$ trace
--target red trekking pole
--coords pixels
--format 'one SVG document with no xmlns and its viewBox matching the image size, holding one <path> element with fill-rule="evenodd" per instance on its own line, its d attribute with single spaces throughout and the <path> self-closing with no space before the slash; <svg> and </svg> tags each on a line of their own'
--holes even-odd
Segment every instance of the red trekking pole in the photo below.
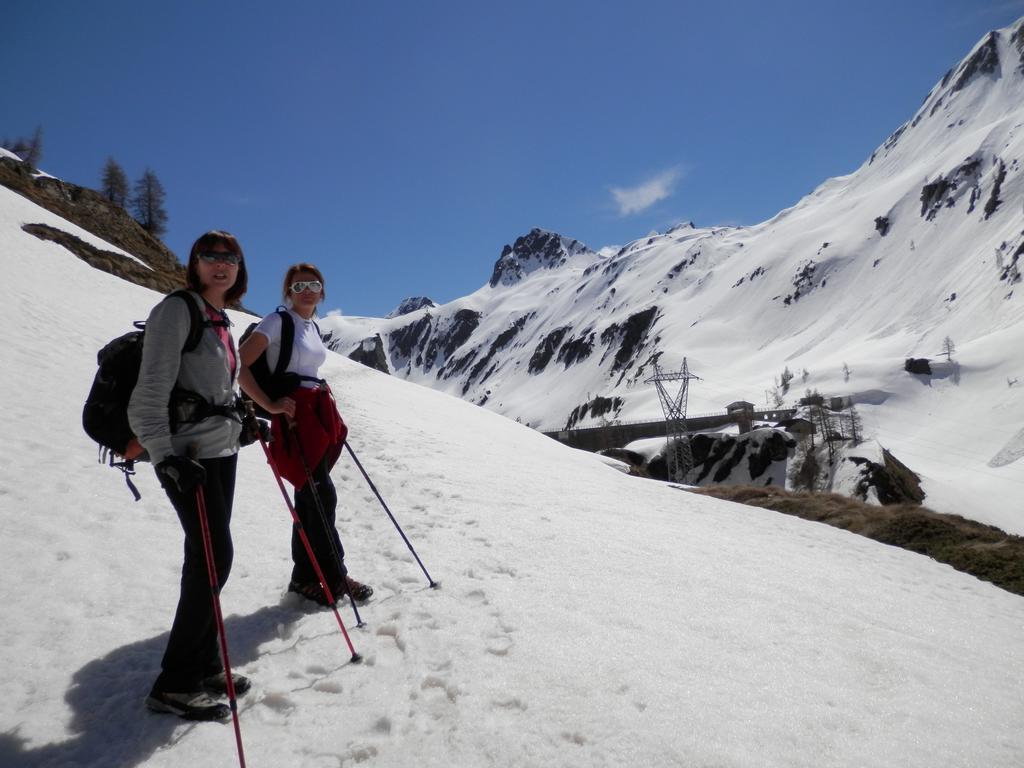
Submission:
<svg viewBox="0 0 1024 768">
<path fill-rule="evenodd" d="M 295 526 L 331 608 L 337 620 L 340 629 L 351 654 L 351 663 L 357 663 L 363 659 L 355 650 L 336 605 L 335 599 L 326 581 L 298 515 L 283 483 L 282 478 L 266 442 L 261 435 L 259 439 L 266 456 L 293 520 Z"/>
<path fill-rule="evenodd" d="M 246 768 L 233 678 L 230 665 L 226 635 L 219 598 L 219 588 L 205 502 L 204 488 L 200 485 L 196 489 L 196 501 L 203 539 L 205 555 L 215 616 L 223 661 L 229 705 L 232 714 L 238 754 L 241 768 Z"/>
</svg>

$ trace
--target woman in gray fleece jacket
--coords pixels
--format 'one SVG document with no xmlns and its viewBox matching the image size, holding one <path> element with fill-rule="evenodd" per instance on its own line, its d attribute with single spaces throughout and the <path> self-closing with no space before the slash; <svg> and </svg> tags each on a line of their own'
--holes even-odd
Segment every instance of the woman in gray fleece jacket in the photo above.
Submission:
<svg viewBox="0 0 1024 768">
<path fill-rule="evenodd" d="M 158 477 L 179 518 L 186 540 L 179 601 L 159 675 L 145 704 L 153 711 L 171 713 L 193 720 L 223 720 L 232 717 L 228 706 L 210 696 L 226 694 L 227 683 L 219 654 L 217 632 L 196 499 L 196 488 L 202 486 L 219 586 L 223 587 L 230 572 L 233 554 L 230 525 L 241 425 L 235 408 L 238 359 L 224 307 L 244 295 L 248 283 L 242 249 L 232 234 L 213 230 L 200 237 L 191 249 L 187 270 L 188 295 L 168 296 L 153 309 L 147 321 L 139 378 L 128 407 L 129 423 L 154 465 Z M 193 351 L 183 352 L 194 314 L 185 302 L 194 301 L 204 321 L 200 341 Z M 240 695 L 250 688 L 248 679 L 233 675 L 235 694 Z"/>
</svg>

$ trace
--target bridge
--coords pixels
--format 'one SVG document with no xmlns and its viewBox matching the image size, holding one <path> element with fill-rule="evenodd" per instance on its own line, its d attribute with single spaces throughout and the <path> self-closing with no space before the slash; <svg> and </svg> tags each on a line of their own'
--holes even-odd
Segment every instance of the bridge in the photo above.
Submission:
<svg viewBox="0 0 1024 768">
<path fill-rule="evenodd" d="M 545 432 L 544 434 L 566 445 L 590 451 L 596 451 L 616 447 L 622 447 L 636 440 L 655 437 L 666 438 L 666 422 L 662 419 L 655 421 L 618 421 L 594 427 Z M 723 427 L 736 423 L 735 413 L 721 412 L 702 414 L 686 417 L 686 431 L 695 432 Z M 753 419 L 757 421 L 767 421 L 775 423 L 794 416 L 797 409 L 779 409 L 753 411 Z"/>
</svg>

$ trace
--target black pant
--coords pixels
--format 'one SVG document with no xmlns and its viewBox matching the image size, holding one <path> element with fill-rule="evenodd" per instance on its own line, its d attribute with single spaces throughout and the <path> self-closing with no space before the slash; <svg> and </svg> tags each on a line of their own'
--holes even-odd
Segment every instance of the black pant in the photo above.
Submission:
<svg viewBox="0 0 1024 768">
<path fill-rule="evenodd" d="M 333 591 L 348 574 L 344 564 L 344 550 L 335 526 L 337 499 L 337 492 L 329 474 L 326 459 L 312 473 L 312 485 L 309 481 L 295 493 L 295 509 L 329 588 Z M 291 546 L 293 563 L 292 580 L 301 585 L 319 581 L 297 529 L 293 526 Z M 323 510 L 321 514 L 316 502 L 317 497 Z"/>
<path fill-rule="evenodd" d="M 195 493 L 182 494 L 173 489 L 165 489 L 185 532 L 184 553 L 179 601 L 162 663 L 162 671 L 154 686 L 154 691 L 169 692 L 190 692 L 198 690 L 202 679 L 223 669 L 219 651 L 219 645 L 204 546 Z M 237 454 L 229 457 L 199 460 L 208 473 L 203 489 L 206 510 L 219 588 L 223 588 L 231 569 L 233 554 L 230 526 L 236 471 Z"/>
</svg>

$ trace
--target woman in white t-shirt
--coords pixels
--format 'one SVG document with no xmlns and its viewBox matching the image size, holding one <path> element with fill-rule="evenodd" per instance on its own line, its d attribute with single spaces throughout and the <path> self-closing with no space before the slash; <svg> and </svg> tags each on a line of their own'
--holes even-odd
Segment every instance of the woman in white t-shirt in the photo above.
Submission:
<svg viewBox="0 0 1024 768">
<path fill-rule="evenodd" d="M 284 307 L 264 318 L 238 351 L 242 365 L 239 377 L 240 387 L 261 407 L 272 415 L 271 453 L 280 474 L 295 487 L 295 508 L 333 598 L 349 595 L 360 602 L 372 596 L 372 588 L 349 577 L 344 560 L 345 553 L 335 525 L 337 494 L 329 472 L 341 454 L 347 432 L 328 384 L 317 375 L 328 354 L 314 319 L 317 307 L 325 296 L 323 275 L 313 264 L 301 263 L 289 267 L 283 284 Z M 293 568 L 288 590 L 323 605 L 330 604 L 295 526 L 291 544 Z M 292 338 L 287 366 L 278 371 L 283 345 L 287 353 L 289 334 Z"/>
</svg>

